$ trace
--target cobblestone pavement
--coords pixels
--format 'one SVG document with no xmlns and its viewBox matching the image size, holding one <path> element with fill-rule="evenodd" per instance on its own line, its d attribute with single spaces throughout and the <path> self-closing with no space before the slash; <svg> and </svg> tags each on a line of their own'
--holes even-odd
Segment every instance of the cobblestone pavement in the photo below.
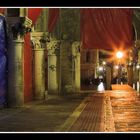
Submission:
<svg viewBox="0 0 140 140">
<path fill-rule="evenodd" d="M 110 97 L 112 109 L 114 119 L 115 131 L 118 132 L 140 132 L 140 100 L 139 93 L 138 93 L 129 86 L 127 85 L 121 85 L 123 86 L 117 85 L 113 85 L 112 88 L 113 89 L 112 92 L 108 93 Z"/>
<path fill-rule="evenodd" d="M 131 132 L 139 132 L 140 130 L 140 101 L 139 94 L 129 86 L 127 85 L 112 85 L 112 90 L 101 92 L 96 93 L 94 94 L 90 94 L 85 100 L 85 105 L 79 116 L 77 116 L 77 117 L 71 126 L 67 129 L 64 131 L 81 132 Z"/>
<path fill-rule="evenodd" d="M 27 104 L 22 108 L 10 108 L 0 110 L 0 132 L 20 132 L 18 131 L 26 132 L 140 132 L 140 99 L 139 94 L 128 85 L 112 85 L 112 90 L 105 91 L 101 92 L 90 91 L 86 92 L 82 91 L 81 94 L 75 96 L 61 97 L 51 96 L 45 101 L 35 102 Z"/>
</svg>

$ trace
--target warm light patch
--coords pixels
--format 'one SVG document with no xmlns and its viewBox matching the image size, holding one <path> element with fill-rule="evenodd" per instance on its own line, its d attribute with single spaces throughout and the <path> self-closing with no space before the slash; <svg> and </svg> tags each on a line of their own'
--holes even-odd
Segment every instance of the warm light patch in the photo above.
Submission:
<svg viewBox="0 0 140 140">
<path fill-rule="evenodd" d="M 123 57 L 123 52 L 119 51 L 116 53 L 116 57 L 120 59 Z"/>
<path fill-rule="evenodd" d="M 104 65 L 106 65 L 106 62 L 104 61 L 101 63 Z"/>
<path fill-rule="evenodd" d="M 140 67 L 138 64 L 136 67 L 138 70 Z"/>
<path fill-rule="evenodd" d="M 115 69 L 119 69 L 119 66 L 117 65 L 116 64 Z"/>
<path fill-rule="evenodd" d="M 99 71 L 103 71 L 103 67 L 100 66 L 99 69 Z"/>
</svg>

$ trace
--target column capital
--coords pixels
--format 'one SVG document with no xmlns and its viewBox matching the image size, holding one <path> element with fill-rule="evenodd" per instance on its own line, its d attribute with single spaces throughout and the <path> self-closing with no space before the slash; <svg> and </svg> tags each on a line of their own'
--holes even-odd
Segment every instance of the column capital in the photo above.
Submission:
<svg viewBox="0 0 140 140">
<path fill-rule="evenodd" d="M 33 46 L 34 49 L 43 49 L 41 48 L 45 49 L 46 47 L 46 43 L 49 42 L 49 34 L 46 32 L 32 32 L 31 35 L 31 39 Z"/>
<path fill-rule="evenodd" d="M 31 31 L 31 29 L 32 21 L 27 17 L 7 17 L 6 19 L 8 27 L 8 31 L 10 32 L 10 36 L 12 39 L 16 39 L 23 38 L 25 34 Z"/>
<path fill-rule="evenodd" d="M 60 48 L 60 40 L 57 40 L 54 39 L 50 40 L 50 41 L 47 45 L 48 55 L 56 55 Z"/>
</svg>

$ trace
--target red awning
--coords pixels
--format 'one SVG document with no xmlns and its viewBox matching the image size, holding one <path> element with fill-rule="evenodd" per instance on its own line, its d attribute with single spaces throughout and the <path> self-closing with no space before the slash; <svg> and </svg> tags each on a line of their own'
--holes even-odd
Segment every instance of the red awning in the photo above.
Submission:
<svg viewBox="0 0 140 140">
<path fill-rule="evenodd" d="M 82 43 L 84 48 L 95 49 L 117 49 L 115 48 L 123 47 L 128 48 L 132 46 L 133 38 L 132 18 L 132 14 L 133 10 L 131 9 L 120 9 L 112 8 L 114 9 L 109 8 L 105 9 L 101 8 L 96 8 L 92 9 L 81 9 L 81 35 Z"/>
<path fill-rule="evenodd" d="M 36 21 L 41 13 L 42 9 L 43 8 L 28 8 L 28 16 L 32 21 L 32 22 L 34 25 Z"/>
<path fill-rule="evenodd" d="M 50 8 L 49 10 L 49 14 L 48 27 L 48 31 L 51 32 L 52 32 L 55 26 L 59 16 L 59 8 Z"/>
</svg>

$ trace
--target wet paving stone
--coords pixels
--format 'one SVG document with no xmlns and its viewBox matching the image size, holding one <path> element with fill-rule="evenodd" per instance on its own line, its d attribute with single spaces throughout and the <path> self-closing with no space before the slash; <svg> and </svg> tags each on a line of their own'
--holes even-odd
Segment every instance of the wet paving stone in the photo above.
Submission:
<svg viewBox="0 0 140 140">
<path fill-rule="evenodd" d="M 139 132 L 140 130 L 140 98 L 138 96 L 136 91 L 134 90 L 129 86 L 125 86 L 123 90 L 119 90 L 119 92 L 114 90 L 110 96 L 112 108 L 114 119 L 115 127 L 115 131 L 118 132 Z M 119 84 L 118 87 L 116 88 L 119 88 Z M 116 89 L 115 85 L 114 86 Z M 122 89 L 121 85 L 120 86 Z"/>
</svg>

